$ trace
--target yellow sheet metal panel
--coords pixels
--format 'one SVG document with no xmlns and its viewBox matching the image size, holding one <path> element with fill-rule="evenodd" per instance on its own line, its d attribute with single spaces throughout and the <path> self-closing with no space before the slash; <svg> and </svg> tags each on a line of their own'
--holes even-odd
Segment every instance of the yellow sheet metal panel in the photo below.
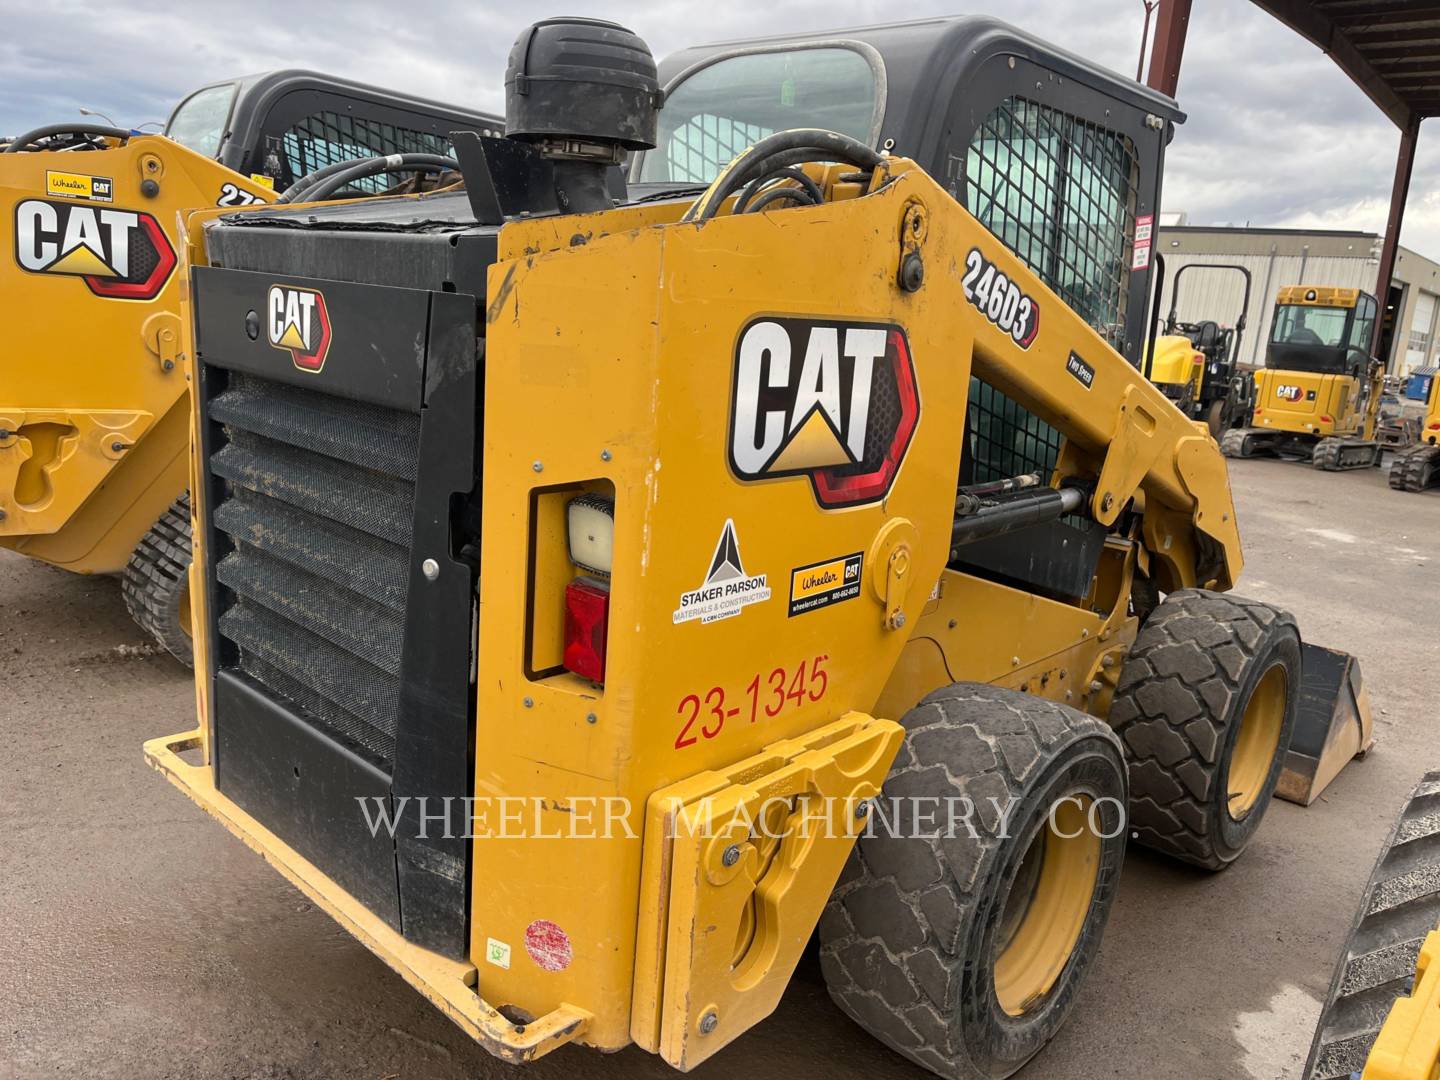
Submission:
<svg viewBox="0 0 1440 1080">
<path fill-rule="evenodd" d="M 1197 352 L 1189 338 L 1178 335 L 1164 335 L 1156 338 L 1151 366 L 1150 379 L 1157 384 L 1179 385 L 1193 382 L 1198 389 L 1203 374 L 1203 356 Z"/>
<path fill-rule="evenodd" d="M 1357 381 L 1350 376 L 1274 369 L 1264 369 L 1255 373 L 1256 392 L 1253 427 L 1320 436 L 1350 434 L 1362 428 L 1365 417 L 1355 409 L 1358 388 Z"/>
<path fill-rule="evenodd" d="M 8 239 L 0 248 L 0 286 L 10 310 L 26 314 L 8 323 L 6 374 L 0 400 L 0 544 L 69 569 L 84 572 L 118 572 L 143 534 L 184 489 L 185 423 L 161 419 L 183 415 L 187 388 L 179 348 L 177 215 L 192 208 L 214 206 L 238 182 L 264 203 L 274 196 L 222 166 L 160 136 L 136 136 L 121 146 L 83 153 L 33 152 L 0 155 L 0 222 Z"/>
<path fill-rule="evenodd" d="M 1440 929 L 1428 934 L 1422 946 L 1417 964 L 1414 986 L 1410 996 L 1398 999 L 1392 1006 L 1378 1037 L 1368 1056 L 1361 1080 L 1433 1080 L 1440 1072 Z"/>
<path fill-rule="evenodd" d="M 657 792 L 649 800 L 645 822 L 644 898 L 637 944 L 632 1034 L 638 1043 L 685 1071 L 702 1062 L 775 1009 L 856 839 L 869 821 L 869 800 L 875 798 L 904 737 L 900 725 L 853 713 L 797 739 L 779 742 L 726 770 L 703 773 Z"/>
<path fill-rule="evenodd" d="M 781 213 L 718 217 L 704 224 L 664 224 L 675 207 L 512 224 L 504 230 L 488 296 L 483 550 L 489 570 L 481 576 L 476 793 L 481 802 L 475 849 L 472 953 L 486 998 L 538 1016 L 569 1000 L 595 1013 L 582 1040 L 615 1049 L 631 1039 L 630 999 L 613 988 L 633 985 L 642 888 L 640 807 L 656 791 L 857 711 L 871 712 L 947 562 L 971 357 L 986 377 L 1073 438 L 1114 488 L 1095 494 L 1108 515 L 1138 495 L 1216 539 L 1223 556 L 1213 581 L 1226 588 L 1241 562 L 1225 471 L 1216 447 L 929 178 L 898 161 L 896 181 L 871 197 Z M 524 626 L 540 565 L 537 493 L 600 481 L 614 485 L 615 531 L 608 667 L 603 691 L 527 668 Z M 892 365 L 913 401 L 913 422 L 893 452 L 894 472 L 862 505 L 838 506 L 833 473 L 858 433 L 854 376 L 866 334 L 880 334 L 870 361 Z M 946 654 L 991 650 L 1017 681 L 1053 662 L 1094 683 L 1105 653 L 1124 644 L 1087 638 L 1126 629 L 1073 607 L 1033 614 L 1054 638 L 1040 649 L 1023 612 L 1000 633 L 971 610 Z M 987 270 L 1017 284 L 1034 314 L 1020 327 L 999 302 L 994 320 L 964 286 Z M 897 265 L 921 210 L 926 285 L 910 293 L 897 287 Z M 853 566 L 856 584 L 815 609 L 801 570 Z M 1174 452 L 1188 438 L 1209 448 L 1209 485 L 1199 492 Z M 1120 424 L 1139 425 L 1120 464 L 1100 470 Z M 524 821 L 505 819 L 500 797 L 526 807 Z M 486 962 L 491 941 L 512 958 L 507 966 Z M 833 395 L 814 371 L 841 370 Z M 906 427 L 906 407 L 886 421 L 895 435 Z M 910 669 L 937 680 L 943 664 Z M 906 687 L 914 698 L 940 684 Z"/>
</svg>

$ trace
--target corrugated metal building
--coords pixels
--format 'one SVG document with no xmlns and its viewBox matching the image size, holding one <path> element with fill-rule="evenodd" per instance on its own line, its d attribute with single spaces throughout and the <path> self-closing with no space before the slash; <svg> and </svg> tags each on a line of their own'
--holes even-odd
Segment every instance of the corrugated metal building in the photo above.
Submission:
<svg viewBox="0 0 1440 1080">
<path fill-rule="evenodd" d="M 1440 314 L 1440 265 L 1401 246 L 1387 296 L 1376 292 L 1381 239 L 1377 234 L 1362 232 L 1192 226 L 1171 223 L 1184 216 L 1163 214 L 1155 251 L 1164 258 L 1165 284 L 1157 317 L 1163 318 L 1170 311 L 1175 273 L 1185 264 L 1222 263 L 1240 264 L 1250 270 L 1252 287 L 1241 363 L 1262 363 L 1277 289 L 1289 285 L 1323 285 L 1361 289 L 1380 298 L 1386 324 L 1380 347 L 1389 372 L 1404 374 L 1416 367 L 1435 363 L 1440 350 L 1436 324 Z M 1195 269 L 1184 274 L 1177 316 L 1182 321 L 1212 320 L 1229 327 L 1237 322 L 1244 286 L 1239 273 Z"/>
</svg>

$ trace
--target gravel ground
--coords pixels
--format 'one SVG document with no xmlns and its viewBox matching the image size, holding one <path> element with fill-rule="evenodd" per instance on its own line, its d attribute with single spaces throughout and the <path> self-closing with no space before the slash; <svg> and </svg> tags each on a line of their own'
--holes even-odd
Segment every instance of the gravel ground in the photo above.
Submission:
<svg viewBox="0 0 1440 1080">
<path fill-rule="evenodd" d="M 140 742 L 191 726 L 189 673 L 148 645 L 127 619 L 115 582 L 75 577 L 0 551 L 0 742 L 5 747 L 0 818 L 0 1077 L 177 1078 L 497 1078 L 519 1073 L 490 1058 L 262 862 L 142 763 Z M 1378 848 L 1407 791 L 1426 768 L 1440 765 L 1440 728 L 1432 680 L 1440 670 L 1440 496 L 1391 493 L 1380 471 L 1332 475 L 1275 460 L 1231 463 L 1248 560 L 1239 591 L 1293 609 L 1306 638 L 1357 653 L 1377 711 L 1378 747 L 1307 810 L 1277 801 L 1247 856 L 1222 875 L 1211 876 L 1132 850 L 1098 963 L 1069 1024 L 1022 1077 L 1272 1078 L 1298 1076 L 1336 955 Z M 803 967 L 776 1014 L 694 1075 L 762 1079 L 925 1076 L 875 1044 L 830 1005 L 814 968 Z M 633 1049 L 610 1057 L 567 1046 L 526 1070 L 534 1080 L 673 1076 L 659 1060 Z"/>
</svg>

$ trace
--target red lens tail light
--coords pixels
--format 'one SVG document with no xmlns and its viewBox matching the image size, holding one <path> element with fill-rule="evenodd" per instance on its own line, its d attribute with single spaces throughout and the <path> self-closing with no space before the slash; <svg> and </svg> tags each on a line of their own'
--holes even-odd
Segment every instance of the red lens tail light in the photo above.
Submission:
<svg viewBox="0 0 1440 1080">
<path fill-rule="evenodd" d="M 1332 417 L 1322 414 L 1320 418 L 1323 423 L 1333 423 Z"/>
<path fill-rule="evenodd" d="M 609 588 L 603 583 L 591 578 L 576 578 L 565 587 L 564 646 L 563 663 L 566 670 L 597 683 L 603 683 L 605 675 L 609 598 Z"/>
</svg>

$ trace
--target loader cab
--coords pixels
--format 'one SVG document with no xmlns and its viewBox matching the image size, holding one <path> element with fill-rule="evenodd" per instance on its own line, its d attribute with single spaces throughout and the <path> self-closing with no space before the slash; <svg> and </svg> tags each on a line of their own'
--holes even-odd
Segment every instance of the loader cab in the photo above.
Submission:
<svg viewBox="0 0 1440 1080">
<path fill-rule="evenodd" d="M 669 184 L 707 185 L 736 154 L 773 131 L 802 127 L 828 128 L 917 161 L 1135 365 L 1144 339 L 1154 215 L 1158 207 L 1165 146 L 1182 115 L 1172 100 L 989 17 L 961 16 L 790 37 L 719 43 L 688 48 L 663 60 L 658 71 L 666 93 L 657 148 L 634 157 L 629 178 L 642 189 Z"/>
<path fill-rule="evenodd" d="M 633 159 L 630 177 L 639 193 L 668 184 L 706 185 L 740 151 L 773 131 L 804 127 L 831 128 L 882 150 L 914 159 L 1134 366 L 1140 366 L 1147 333 L 1154 217 L 1158 211 L 1165 149 L 1175 125 L 1185 119 L 1173 100 L 990 17 L 957 16 L 781 38 L 719 43 L 682 50 L 659 64 L 665 95 L 656 148 Z M 1054 428 L 978 378 L 972 384 L 960 483 L 985 483 L 1033 473 L 1050 478 L 1064 441 Z M 1075 524 L 1062 521 L 1028 531 L 1025 542 L 989 541 L 966 546 L 966 567 L 1024 587 L 1070 596 L 1089 587 L 1092 560 L 1063 557 L 1078 546 L 1098 558 L 1103 531 L 1083 536 Z"/>
<path fill-rule="evenodd" d="M 281 70 L 214 83 L 193 92 L 175 107 L 162 133 L 182 145 L 281 192 L 300 177 L 336 162 L 377 154 L 448 153 L 450 131 L 465 130 L 498 136 L 502 126 L 497 118 L 464 111 L 429 100 L 386 91 L 315 72 Z M 389 178 L 379 176 L 355 182 L 358 191 L 383 191 Z M 229 205 L 244 205 L 239 197 Z"/>
<path fill-rule="evenodd" d="M 1374 297 L 1358 290 L 1304 286 L 1282 288 L 1277 299 L 1265 363 L 1268 369 L 1363 378 L 1370 359 L 1369 350 L 1378 306 Z"/>
</svg>

